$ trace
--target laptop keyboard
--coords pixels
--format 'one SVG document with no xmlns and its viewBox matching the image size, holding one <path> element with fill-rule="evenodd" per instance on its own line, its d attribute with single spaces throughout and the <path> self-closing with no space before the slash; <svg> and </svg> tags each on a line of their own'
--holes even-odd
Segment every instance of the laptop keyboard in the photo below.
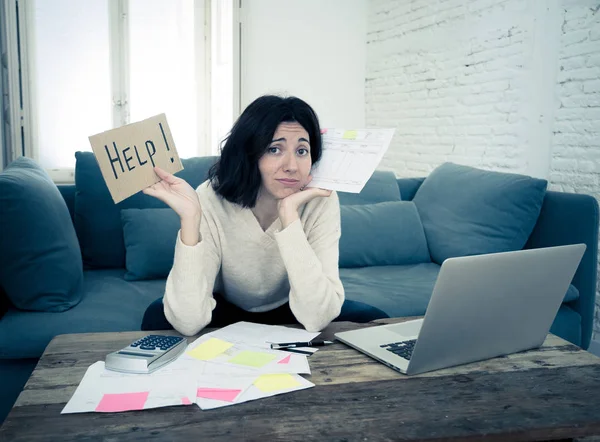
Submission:
<svg viewBox="0 0 600 442">
<path fill-rule="evenodd" d="M 385 349 L 408 360 L 411 358 L 414 347 L 416 343 L 416 339 L 405 341 L 379 345 L 380 347 Z"/>
</svg>

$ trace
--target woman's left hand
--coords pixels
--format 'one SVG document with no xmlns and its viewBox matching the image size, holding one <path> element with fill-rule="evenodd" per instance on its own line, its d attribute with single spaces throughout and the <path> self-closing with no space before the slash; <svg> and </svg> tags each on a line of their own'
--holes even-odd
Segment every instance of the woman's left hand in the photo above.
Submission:
<svg viewBox="0 0 600 442">
<path fill-rule="evenodd" d="M 298 209 L 301 205 L 305 204 L 317 197 L 329 197 L 332 193 L 332 191 L 319 188 L 305 188 L 313 178 L 309 175 L 307 183 L 303 187 L 303 189 L 282 199 L 278 203 L 279 217 L 284 229 L 299 218 Z"/>
</svg>

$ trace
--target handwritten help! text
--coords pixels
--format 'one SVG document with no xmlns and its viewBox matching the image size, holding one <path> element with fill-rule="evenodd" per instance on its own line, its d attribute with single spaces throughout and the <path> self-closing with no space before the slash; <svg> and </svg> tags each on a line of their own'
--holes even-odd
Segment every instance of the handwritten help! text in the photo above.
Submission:
<svg viewBox="0 0 600 442">
<path fill-rule="evenodd" d="M 117 162 L 120 167 L 121 173 L 125 173 L 125 170 L 122 159 L 123 159 L 128 170 L 131 171 L 136 168 L 135 161 L 133 165 L 129 163 L 135 158 L 132 156 L 128 156 L 128 151 L 131 151 L 131 146 L 129 146 L 120 151 L 115 141 L 112 142 L 113 153 L 112 155 L 107 144 L 104 147 L 110 162 L 115 179 L 119 178 L 115 165 Z M 152 167 L 156 165 L 153 158 L 156 154 L 156 148 L 154 142 L 151 140 L 146 140 L 144 143 L 147 154 L 146 160 L 143 160 L 144 154 L 140 157 L 137 145 L 133 145 L 133 151 L 137 160 L 137 165 L 142 166 L 148 163 L 148 159 L 151 163 Z M 167 151 L 170 151 L 169 143 L 165 135 L 162 123 L 158 123 L 159 125 L 163 140 Z M 174 158 L 170 157 L 171 164 L 174 162 Z"/>
</svg>

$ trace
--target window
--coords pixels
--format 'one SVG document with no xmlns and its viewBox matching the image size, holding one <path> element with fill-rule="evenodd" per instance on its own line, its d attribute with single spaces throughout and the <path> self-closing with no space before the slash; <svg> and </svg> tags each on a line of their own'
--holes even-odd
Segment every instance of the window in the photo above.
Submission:
<svg viewBox="0 0 600 442">
<path fill-rule="evenodd" d="M 40 162 L 59 183 L 72 180 L 76 151 L 91 151 L 88 136 L 116 127 L 141 120 L 160 113 L 166 114 L 180 157 L 217 154 L 219 140 L 223 139 L 233 122 L 233 0 L 32 0 L 18 3 L 26 19 L 19 21 L 20 33 L 26 32 L 31 123 L 31 145 L 26 152 Z"/>
<path fill-rule="evenodd" d="M 34 157 L 47 169 L 73 168 L 75 163 L 74 152 L 78 150 L 91 150 L 87 136 L 112 128 L 111 104 L 110 49 L 108 19 L 108 0 L 91 0 L 83 2 L 75 0 L 34 0 L 28 10 L 30 71 L 31 91 L 31 108 L 34 114 L 32 125 Z"/>
</svg>

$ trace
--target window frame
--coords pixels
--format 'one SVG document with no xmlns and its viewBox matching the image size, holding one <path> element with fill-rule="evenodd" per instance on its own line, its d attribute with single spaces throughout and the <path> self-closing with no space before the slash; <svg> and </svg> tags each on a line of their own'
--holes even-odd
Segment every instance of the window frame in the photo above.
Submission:
<svg viewBox="0 0 600 442">
<path fill-rule="evenodd" d="M 39 148 L 34 101 L 35 97 L 35 86 L 32 82 L 35 67 L 33 57 L 33 27 L 28 21 L 28 17 L 32 17 L 33 2 L 26 0 L 6 0 L 2 6 L 3 19 L 1 24 L 6 24 L 5 39 L 7 45 L 8 71 L 8 91 L 9 121 L 19 123 L 9 125 L 10 133 L 3 134 L 11 151 L 7 152 L 8 160 L 24 155 L 39 161 Z M 198 139 L 195 156 L 207 156 L 213 154 L 210 143 L 211 133 L 211 2 L 220 0 L 193 0 L 195 13 L 194 38 L 197 90 L 196 94 Z M 112 111 L 112 123 L 114 128 L 130 123 L 129 98 L 129 0 L 109 0 L 109 41 Z M 74 184 L 74 168 L 46 169 L 56 184 Z M 237 1 L 233 1 L 234 23 L 236 19 Z M 234 84 L 233 89 L 234 103 L 237 99 L 238 92 Z M 234 54 L 238 52 L 237 45 L 238 41 L 234 39 Z"/>
</svg>

